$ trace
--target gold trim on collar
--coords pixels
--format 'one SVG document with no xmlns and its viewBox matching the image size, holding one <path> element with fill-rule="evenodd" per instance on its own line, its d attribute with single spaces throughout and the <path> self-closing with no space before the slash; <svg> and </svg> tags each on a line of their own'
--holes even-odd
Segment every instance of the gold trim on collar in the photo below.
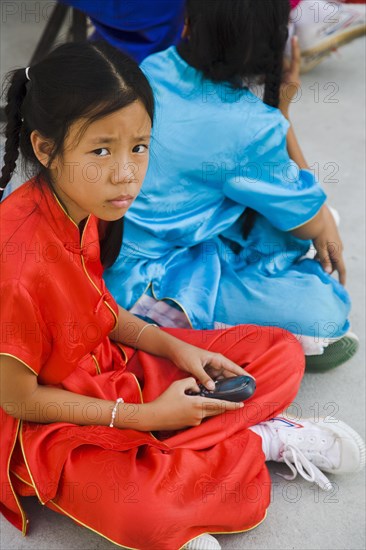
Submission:
<svg viewBox="0 0 366 550">
<path fill-rule="evenodd" d="M 79 227 L 78 225 L 70 216 L 67 212 L 57 196 L 55 192 L 52 187 L 51 191 L 56 201 L 66 216 L 76 227 L 79 231 Z M 91 215 L 90 213 L 87 219 L 88 221 Z M 85 225 L 86 227 L 86 224 Z M 85 230 L 85 227 L 84 228 Z"/>
</svg>

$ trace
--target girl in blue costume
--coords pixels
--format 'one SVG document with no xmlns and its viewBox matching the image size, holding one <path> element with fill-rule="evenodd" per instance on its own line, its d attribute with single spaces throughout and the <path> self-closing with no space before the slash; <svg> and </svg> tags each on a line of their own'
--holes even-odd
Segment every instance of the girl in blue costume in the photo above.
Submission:
<svg viewBox="0 0 366 550">
<path fill-rule="evenodd" d="M 325 203 L 326 196 L 305 162 L 287 118 L 289 101 L 279 102 L 289 10 L 288 1 L 262 2 L 251 0 L 188 0 L 187 5 L 187 23 L 181 44 L 147 58 L 141 66 L 152 84 L 157 100 L 157 112 L 150 164 L 142 192 L 125 217 L 124 242 L 118 259 L 105 275 L 107 285 L 121 305 L 166 326 L 190 326 L 208 329 L 243 323 L 280 326 L 294 333 L 304 346 L 308 367 L 323 369 L 343 363 L 357 350 L 357 339 L 349 331 L 350 300 L 345 287 L 345 270 L 342 254 L 342 244 L 334 219 Z M 264 82 L 263 102 L 249 90 L 248 83 L 258 82 Z M 312 240 L 317 253 L 318 259 L 306 258 Z M 331 274 L 335 269 L 339 274 L 339 283 Z M 300 54 L 294 41 L 296 58 Z"/>
</svg>

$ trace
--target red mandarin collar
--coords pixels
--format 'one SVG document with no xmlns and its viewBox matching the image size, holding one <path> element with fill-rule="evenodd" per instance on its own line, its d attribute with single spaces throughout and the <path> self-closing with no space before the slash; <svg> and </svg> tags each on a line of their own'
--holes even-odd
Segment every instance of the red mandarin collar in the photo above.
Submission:
<svg viewBox="0 0 366 550">
<path fill-rule="evenodd" d="M 94 215 L 90 214 L 86 220 L 82 232 L 77 225 L 68 214 L 54 192 L 45 181 L 37 176 L 22 186 L 25 190 L 22 199 L 25 210 L 27 210 L 27 206 L 33 210 L 35 203 L 40 212 L 45 219 L 58 240 L 62 242 L 66 250 L 79 255 L 92 257 L 99 252 L 98 220 Z"/>
</svg>

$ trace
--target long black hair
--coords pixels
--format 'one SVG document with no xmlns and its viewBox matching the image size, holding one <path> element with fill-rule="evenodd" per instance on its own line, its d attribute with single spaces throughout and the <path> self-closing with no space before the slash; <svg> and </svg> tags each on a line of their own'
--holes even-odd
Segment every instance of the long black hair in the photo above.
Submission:
<svg viewBox="0 0 366 550">
<path fill-rule="evenodd" d="M 290 0 L 186 0 L 186 18 L 188 26 L 188 37 L 178 45 L 178 52 L 188 64 L 201 71 L 205 78 L 218 83 L 228 83 L 235 89 L 242 88 L 250 83 L 264 83 L 263 102 L 271 106 L 278 107 L 282 77 L 284 51 L 288 35 L 288 25 L 290 10 Z M 243 235 L 247 237 L 253 225 L 256 213 L 248 207 L 244 214 Z"/>
<path fill-rule="evenodd" d="M 5 132 L 6 141 L 5 145 L 4 164 L 0 178 L 1 196 L 15 169 L 20 150 L 24 164 L 27 168 L 31 167 L 33 175 L 41 176 L 48 184 L 52 185 L 49 169 L 40 163 L 34 153 L 30 138 L 32 131 L 37 130 L 44 138 L 49 138 L 53 145 L 48 166 L 58 154 L 62 154 L 64 142 L 71 125 L 79 118 L 87 118 L 87 124 L 127 106 L 137 100 L 141 100 L 153 124 L 154 110 L 154 99 L 150 84 L 136 63 L 125 54 L 103 41 L 97 42 L 67 43 L 58 47 L 43 59 L 27 70 L 19 69 L 8 73 L 8 81 L 5 91 L 7 102 L 5 109 L 7 121 Z M 108 223 L 101 241 L 101 259 L 105 268 L 111 266 L 117 257 L 122 243 L 123 227 L 123 218 Z"/>
</svg>

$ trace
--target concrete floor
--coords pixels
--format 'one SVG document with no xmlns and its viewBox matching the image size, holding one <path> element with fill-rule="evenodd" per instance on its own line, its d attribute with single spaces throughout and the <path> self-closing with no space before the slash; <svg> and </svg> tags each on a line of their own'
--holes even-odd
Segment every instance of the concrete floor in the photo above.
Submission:
<svg viewBox="0 0 366 550">
<path fill-rule="evenodd" d="M 311 72 L 303 76 L 301 97 L 292 110 L 293 120 L 302 146 L 309 163 L 318 169 L 331 205 L 338 209 L 341 216 L 341 232 L 344 240 L 348 274 L 347 286 L 353 299 L 352 321 L 353 329 L 361 338 L 360 352 L 349 363 L 330 373 L 320 375 L 306 374 L 296 401 L 296 410 L 304 417 L 332 415 L 347 422 L 364 436 L 365 422 L 365 190 L 365 38 L 360 38 L 342 49 Z M 224 550 L 271 550 L 275 549 L 316 550 L 360 550 L 365 548 L 365 474 L 333 477 L 337 484 L 334 493 L 322 493 L 301 478 L 289 483 L 275 474 L 287 471 L 283 465 L 271 464 L 270 469 L 274 485 L 271 505 L 265 522 L 252 531 L 243 534 L 218 537 Z M 92 549 L 105 550 L 115 548 L 109 541 L 40 505 L 35 498 L 22 499 L 31 523 L 30 535 L 25 538 L 1 517 L 0 549 L 5 550 L 23 549 L 56 550 Z M 2 76 L 8 69 L 26 65 L 47 19 L 53 2 L 2 2 L 0 71 Z M 36 8 L 32 15 L 28 10 Z"/>
</svg>

